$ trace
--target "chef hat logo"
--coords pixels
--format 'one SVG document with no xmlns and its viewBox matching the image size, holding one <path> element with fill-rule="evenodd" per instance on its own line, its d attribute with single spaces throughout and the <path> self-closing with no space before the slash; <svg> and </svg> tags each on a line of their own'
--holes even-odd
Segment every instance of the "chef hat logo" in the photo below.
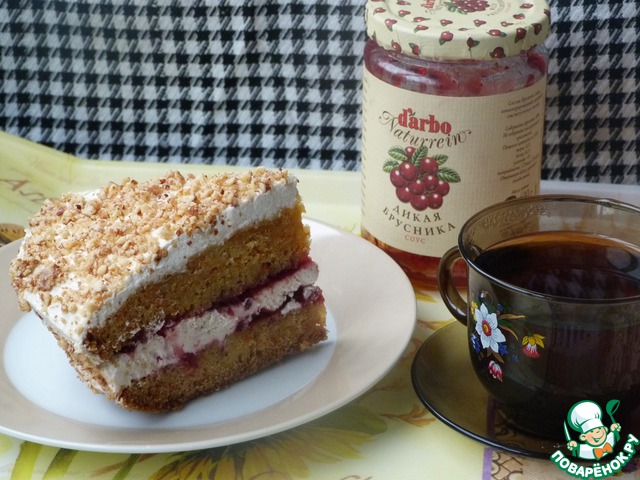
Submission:
<svg viewBox="0 0 640 480">
<path fill-rule="evenodd" d="M 569 412 L 568 417 L 569 424 L 576 432 L 586 433 L 595 428 L 604 427 L 602 420 L 602 409 L 594 402 L 585 400 L 574 405 Z"/>
</svg>

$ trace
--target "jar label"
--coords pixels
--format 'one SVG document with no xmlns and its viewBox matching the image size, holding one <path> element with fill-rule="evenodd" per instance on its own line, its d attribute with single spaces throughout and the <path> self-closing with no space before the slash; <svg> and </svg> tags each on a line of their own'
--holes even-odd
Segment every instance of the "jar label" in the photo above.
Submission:
<svg viewBox="0 0 640 480">
<path fill-rule="evenodd" d="M 481 209 L 506 199 L 539 193 L 541 170 L 546 84 L 545 78 L 526 88 L 505 94 L 479 97 L 449 97 L 418 93 L 389 85 L 377 78 L 365 68 L 363 82 L 362 169 L 362 227 L 382 242 L 406 252 L 439 258 L 451 247 L 456 245 L 460 228 L 469 217 Z"/>
</svg>

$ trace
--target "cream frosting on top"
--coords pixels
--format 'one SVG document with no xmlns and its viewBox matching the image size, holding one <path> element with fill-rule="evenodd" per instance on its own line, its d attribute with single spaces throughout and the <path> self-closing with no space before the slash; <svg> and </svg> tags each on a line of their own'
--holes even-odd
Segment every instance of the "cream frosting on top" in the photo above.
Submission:
<svg viewBox="0 0 640 480">
<path fill-rule="evenodd" d="M 183 269 L 187 258 L 209 246 L 223 243 L 237 231 L 277 215 L 281 209 L 293 207 L 298 199 L 297 180 L 285 171 L 259 168 L 245 172 L 183 177 L 179 172 L 169 172 L 165 177 L 143 183 L 127 179 L 120 184 L 110 183 L 101 190 L 85 193 L 71 193 L 45 203 L 38 214 L 31 219 L 18 255 L 11 265 L 12 280 L 23 310 L 33 309 L 72 345 L 79 349 L 88 328 L 98 326 L 112 313 L 139 287 L 159 280 L 162 276 Z"/>
</svg>

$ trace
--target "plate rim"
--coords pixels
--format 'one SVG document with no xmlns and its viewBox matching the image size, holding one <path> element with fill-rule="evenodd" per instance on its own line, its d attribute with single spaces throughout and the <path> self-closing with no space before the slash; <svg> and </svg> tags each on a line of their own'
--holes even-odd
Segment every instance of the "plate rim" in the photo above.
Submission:
<svg viewBox="0 0 640 480">
<path fill-rule="evenodd" d="M 311 228 L 311 255 L 321 268 L 318 284 L 324 289 L 327 307 L 332 313 L 337 329 L 333 354 L 325 368 L 306 386 L 272 406 L 227 422 L 182 429 L 124 429 L 84 423 L 55 414 L 30 402 L 10 383 L 3 362 L 0 371 L 0 391 L 5 400 L 0 399 L 0 432 L 11 437 L 55 447 L 109 453 L 161 453 L 194 450 L 224 446 L 257 439 L 305 424 L 339 409 L 373 386 L 393 368 L 410 342 L 416 321 L 417 303 L 412 285 L 400 267 L 385 253 L 363 238 L 326 222 L 306 217 L 302 221 Z M 345 265 L 337 262 L 325 263 L 324 256 L 340 255 L 345 250 L 355 254 L 357 267 L 370 268 L 373 264 L 384 272 L 380 279 L 362 278 L 371 282 L 376 281 L 375 287 L 379 289 L 392 278 L 392 293 L 398 297 L 398 305 L 402 305 L 399 315 L 394 315 L 392 323 L 395 341 L 384 355 L 376 355 L 377 360 L 384 356 L 372 372 L 370 366 L 341 364 L 344 356 L 345 342 L 351 342 L 349 347 L 366 348 L 365 342 L 358 343 L 355 335 L 344 336 L 341 331 L 355 328 L 351 324 L 365 321 L 363 312 L 349 318 L 340 318 L 340 307 L 346 308 L 343 296 L 334 294 L 335 285 L 322 285 L 323 277 L 329 279 L 336 274 L 335 270 L 344 270 Z M 349 367 L 355 372 L 360 367 L 367 375 L 366 381 L 358 383 L 358 379 L 352 376 L 353 386 L 339 393 L 337 398 L 323 398 L 328 402 L 318 408 L 322 399 L 313 400 L 317 406 L 304 409 L 301 404 L 312 395 L 316 394 L 329 377 L 335 376 L 332 367 L 342 367 L 341 373 L 349 377 Z M 18 310 L 16 298 L 7 275 L 0 282 L 0 298 L 7 296 L 16 300 L 5 312 L 0 313 L 0 353 L 4 354 L 6 341 L 16 322 L 24 313 Z M 258 428 L 249 431 L 245 428 L 234 431 L 233 423 L 243 425 L 254 416 L 269 416 L 270 412 L 280 420 L 272 424 L 262 422 Z M 20 240 L 0 248 L 0 266 L 5 272 L 18 247 Z M 293 405 L 305 412 L 290 418 L 282 418 L 284 409 Z M 314 232 L 326 232 L 331 238 L 324 247 L 321 237 L 315 239 Z M 349 292 L 355 285 L 346 284 L 340 287 Z M 18 417 L 18 422 L 7 422 L 9 416 Z M 109 441 L 100 441 L 100 435 L 107 435 Z M 61 434 L 61 426 L 67 427 Z M 384 323 L 378 320 L 376 326 Z"/>
</svg>

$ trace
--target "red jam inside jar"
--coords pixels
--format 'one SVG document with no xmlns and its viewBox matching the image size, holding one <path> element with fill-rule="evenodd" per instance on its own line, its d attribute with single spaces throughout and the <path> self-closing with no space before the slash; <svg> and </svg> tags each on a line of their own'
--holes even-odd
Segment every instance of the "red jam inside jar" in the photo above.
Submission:
<svg viewBox="0 0 640 480">
<path fill-rule="evenodd" d="M 453 99 L 500 97 L 538 85 L 538 95 L 546 83 L 548 54 L 543 44 L 550 22 L 547 3 L 537 1 L 506 7 L 498 1 L 485 1 L 477 11 L 463 12 L 456 2 L 369 0 L 367 7 L 367 29 L 370 39 L 365 43 L 364 56 L 365 76 L 363 88 L 363 207 L 362 236 L 383 250 L 397 262 L 417 288 L 432 290 L 437 289 L 437 275 L 440 259 L 445 250 L 456 245 L 462 213 L 457 213 L 456 221 L 447 221 L 446 208 L 453 208 L 451 197 L 462 198 L 467 187 L 471 191 L 464 218 L 495 202 L 479 195 L 470 188 L 505 191 L 505 187 L 483 178 L 481 186 L 473 185 L 474 169 L 481 171 L 493 159 L 464 152 L 465 161 L 476 165 L 467 167 L 461 179 L 439 174 L 456 163 L 455 152 L 436 148 L 446 139 L 434 137 L 435 133 L 455 134 L 459 119 L 466 115 L 465 109 L 448 117 L 440 109 L 434 117 L 429 104 L 421 103 L 425 97 L 443 97 Z M 386 123 L 402 123 L 399 118 L 406 113 L 412 115 L 419 111 L 422 132 L 392 132 L 387 143 L 381 143 L 380 137 L 387 132 L 378 128 L 386 114 Z M 538 193 L 540 169 L 522 173 L 515 166 L 516 175 L 533 177 L 537 185 L 514 188 L 498 200 Z M 411 216 L 421 223 L 406 225 L 402 234 L 407 240 L 385 234 L 395 226 L 397 231 Z M 433 237 L 446 231 L 449 236 L 447 248 L 430 246 Z M 425 145 L 429 145 L 429 160 L 411 158 L 420 148 L 420 134 Z M 454 271 L 454 280 L 463 285 L 466 278 L 466 267 L 461 261 Z M 384 219 L 376 219 L 374 224 L 366 215 L 380 215 L 383 209 L 388 227 L 382 227 Z M 373 98 L 394 97 L 376 105 L 377 110 L 370 106 Z M 542 139 L 538 144 L 528 145 L 531 150 L 538 149 L 541 158 Z M 508 177 L 509 167 L 503 165 L 498 173 Z M 451 131 L 438 131 L 445 119 Z M 394 90 L 404 91 L 402 100 L 396 100 Z M 433 158 L 439 159 L 438 166 L 426 165 Z M 544 108 L 543 98 L 534 107 L 539 110 Z M 541 137 L 543 118 L 537 122 Z M 374 175 L 381 177 L 372 188 Z M 430 121 L 437 127 L 429 132 Z M 364 206 L 375 201 L 376 208 Z M 378 199 L 387 195 L 386 204 Z M 370 128 L 376 121 L 378 130 Z"/>
<path fill-rule="evenodd" d="M 412 57 L 393 51 L 386 50 L 371 39 L 365 43 L 364 56 L 365 68 L 376 77 L 389 84 L 410 91 L 441 96 L 472 97 L 503 94 L 531 86 L 546 76 L 548 59 L 546 49 L 542 46 L 521 52 L 519 55 L 494 59 L 486 61 L 462 60 L 435 61 L 422 58 Z"/>
</svg>

